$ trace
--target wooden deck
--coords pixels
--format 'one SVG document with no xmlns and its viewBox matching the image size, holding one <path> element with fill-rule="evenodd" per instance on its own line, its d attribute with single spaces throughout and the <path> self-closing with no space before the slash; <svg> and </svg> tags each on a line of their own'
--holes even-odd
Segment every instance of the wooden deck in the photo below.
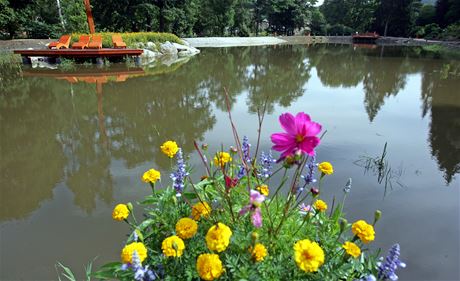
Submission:
<svg viewBox="0 0 460 281">
<path fill-rule="evenodd" d="M 101 49 L 45 49 L 23 50 L 15 50 L 14 53 L 19 54 L 24 57 L 28 58 L 33 57 L 68 58 L 95 58 L 116 57 L 135 56 L 139 56 L 143 53 L 143 49 L 123 49 L 103 48 Z"/>
<path fill-rule="evenodd" d="M 380 37 L 377 33 L 373 32 L 375 33 L 368 33 L 356 34 L 352 36 L 352 38 L 353 42 L 360 43 L 375 43 L 375 41 Z"/>
</svg>

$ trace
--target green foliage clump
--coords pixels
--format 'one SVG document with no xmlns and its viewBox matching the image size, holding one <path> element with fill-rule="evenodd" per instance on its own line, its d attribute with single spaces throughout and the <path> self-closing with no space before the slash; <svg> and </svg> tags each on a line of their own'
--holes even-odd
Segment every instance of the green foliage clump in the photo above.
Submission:
<svg viewBox="0 0 460 281">
<path fill-rule="evenodd" d="M 177 161 L 174 171 L 173 185 L 160 190 L 155 185 L 161 174 L 152 168 L 140 178 L 151 186 L 152 192 L 140 204 L 145 211 L 143 221 L 138 221 L 133 212 L 133 205 L 129 203 L 116 205 L 112 215 L 114 220 L 126 222 L 130 228 L 130 234 L 122 251 L 122 259 L 125 264 L 114 262 L 103 266 L 92 276 L 101 279 L 133 280 L 134 273 L 145 274 L 139 269 L 147 267 L 158 280 L 198 280 L 203 277 L 203 271 L 196 263 L 201 254 L 216 254 L 223 267 L 214 271 L 211 280 L 351 280 L 363 278 L 371 274 L 377 275 L 377 254 L 367 250 L 367 244 L 374 240 L 374 226 L 382 214 L 376 210 L 373 223 L 369 224 L 361 220 L 350 225 L 344 217 L 343 208 L 346 196 L 351 188 L 351 180 L 347 184 L 339 204 L 334 200 L 328 204 L 321 199 L 321 189 L 327 177 L 333 174 L 333 166 L 328 162 L 322 162 L 317 168 L 313 159 L 304 153 L 287 157 L 278 167 L 266 168 L 275 164 L 273 159 L 264 154 L 262 162 L 257 164 L 258 155 L 250 155 L 248 139 L 244 139 L 242 145 L 236 140 L 238 148 L 225 151 L 210 152 L 207 146 L 196 147 L 207 174 L 196 183 L 187 175 L 194 170 L 188 166 L 175 142 L 165 142 L 160 149 L 169 157 L 176 155 Z M 318 169 L 320 174 L 317 188 L 310 187 L 313 182 L 301 179 L 302 174 L 313 175 L 314 169 Z M 139 260 L 135 260 L 129 254 L 130 247 L 136 247 Z M 189 227 L 179 228 L 177 223 L 182 219 L 188 220 Z M 309 245 L 300 249 L 293 246 L 300 241 Z M 175 239 L 171 247 L 164 243 L 165 239 Z M 231 231 L 214 232 L 216 228 L 225 229 L 226 225 Z M 255 254 L 256 247 L 266 249 Z M 346 249 L 351 243 L 355 250 Z M 218 247 L 208 241 L 218 243 Z"/>
</svg>

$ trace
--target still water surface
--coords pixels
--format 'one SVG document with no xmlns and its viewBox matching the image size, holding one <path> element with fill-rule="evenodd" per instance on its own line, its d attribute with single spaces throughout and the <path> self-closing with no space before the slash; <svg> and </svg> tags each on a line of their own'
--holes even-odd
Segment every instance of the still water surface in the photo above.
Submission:
<svg viewBox="0 0 460 281">
<path fill-rule="evenodd" d="M 298 45 L 292 46 L 207 49 L 186 63 L 150 70 L 115 66 L 102 70 L 88 68 L 49 76 L 46 71 L 24 69 L 23 76 L 4 76 L 0 94 L 0 280 L 56 280 L 54 264 L 59 261 L 73 268 L 79 277 L 83 276 L 83 265 L 98 255 L 95 266 L 118 259 L 128 228 L 111 220 L 112 207 L 120 202 L 139 201 L 150 189 L 140 181 L 140 175 L 151 166 L 163 170 L 163 185 L 168 184 L 169 159 L 160 154 L 159 147 L 164 140 L 173 139 L 179 143 L 195 165 L 199 164 L 193 151 L 193 140 L 206 141 L 215 150 L 232 145 L 232 137 L 225 111 L 224 86 L 230 93 L 233 113 L 241 135 L 247 135 L 255 144 L 258 107 L 268 100 L 268 112 L 262 132 L 262 150 L 270 149 L 269 134 L 280 130 L 276 117 L 283 112 L 307 112 L 328 131 L 318 150 L 318 160 L 333 162 L 336 173 L 327 180 L 323 195 L 328 202 L 341 191 L 348 178 L 353 178 L 353 188 L 348 197 L 346 210 L 349 221 L 362 218 L 372 222 L 374 209 L 381 209 L 384 215 L 376 228 L 375 248 L 387 249 L 395 242 L 401 243 L 402 257 L 409 267 L 399 273 L 402 280 L 460 280 L 459 266 L 460 112 L 460 61 L 423 56 L 419 49 L 363 49 L 346 46 L 323 45 L 310 47 Z M 363 157 L 378 157 L 382 151 L 387 142 L 387 167 L 391 169 L 384 180 L 379 180 L 378 174 L 363 167 Z M 94 77 L 94 72 L 110 72 L 109 76 Z"/>
</svg>

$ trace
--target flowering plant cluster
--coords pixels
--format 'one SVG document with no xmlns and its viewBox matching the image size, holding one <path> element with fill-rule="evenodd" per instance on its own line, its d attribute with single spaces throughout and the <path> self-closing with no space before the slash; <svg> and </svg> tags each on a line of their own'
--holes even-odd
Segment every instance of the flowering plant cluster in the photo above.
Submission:
<svg viewBox="0 0 460 281">
<path fill-rule="evenodd" d="M 284 132 L 272 134 L 273 150 L 280 152 L 280 157 L 277 162 L 270 152 L 261 152 L 258 158 L 259 143 L 253 148 L 246 136 L 241 141 L 235 128 L 232 124 L 236 147 L 212 151 L 206 144 L 195 146 L 204 166 L 204 174 L 199 180 L 195 180 L 179 145 L 173 141 L 167 141 L 160 147 L 166 157 L 175 158 L 176 162 L 170 175 L 171 185 L 163 190 L 154 187 L 163 177 L 154 168 L 147 171 L 140 178 L 151 186 L 152 194 L 139 204 L 145 209 L 145 219 L 139 222 L 134 215 L 132 203 L 117 205 L 113 211 L 113 220 L 124 221 L 132 228 L 125 245 L 120 251 L 121 260 L 104 266 L 94 274 L 97 278 L 125 280 L 344 280 L 397 280 L 396 269 L 406 265 L 399 260 L 399 244 L 394 246 L 385 260 L 379 261 L 378 257 L 366 247 L 376 239 L 375 225 L 381 216 L 379 211 L 375 212 L 373 221 L 360 220 L 350 223 L 344 218 L 343 207 L 346 195 L 351 191 L 351 179 L 345 184 L 342 203 L 329 202 L 321 196 L 325 181 L 335 172 L 330 162 L 317 163 L 315 149 L 320 143 L 321 125 L 311 120 L 309 115 L 301 112 L 295 116 L 288 113 L 282 114 L 279 119 Z"/>
</svg>

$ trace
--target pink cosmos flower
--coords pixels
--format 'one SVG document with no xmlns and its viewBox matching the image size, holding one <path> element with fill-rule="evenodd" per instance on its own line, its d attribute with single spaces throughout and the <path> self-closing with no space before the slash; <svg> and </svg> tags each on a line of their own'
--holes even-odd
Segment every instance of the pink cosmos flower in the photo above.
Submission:
<svg viewBox="0 0 460 281">
<path fill-rule="evenodd" d="M 298 153 L 304 154 L 305 153 L 312 156 L 315 154 L 314 149 L 320 143 L 320 139 L 316 135 L 321 132 L 322 126 L 318 123 L 311 121 L 310 116 L 300 111 L 295 117 L 289 113 L 280 114 L 279 121 L 286 133 L 275 133 L 271 135 L 271 140 L 274 144 L 272 148 L 277 151 L 282 151 L 281 158 Z"/>
<path fill-rule="evenodd" d="M 249 204 L 245 206 L 240 210 L 239 214 L 242 215 L 246 214 L 247 212 L 251 212 L 251 219 L 252 223 L 256 228 L 260 228 L 262 225 L 262 218 L 260 206 L 263 201 L 265 200 L 265 196 L 254 190 L 251 190 L 250 193 L 250 204 Z"/>
</svg>

